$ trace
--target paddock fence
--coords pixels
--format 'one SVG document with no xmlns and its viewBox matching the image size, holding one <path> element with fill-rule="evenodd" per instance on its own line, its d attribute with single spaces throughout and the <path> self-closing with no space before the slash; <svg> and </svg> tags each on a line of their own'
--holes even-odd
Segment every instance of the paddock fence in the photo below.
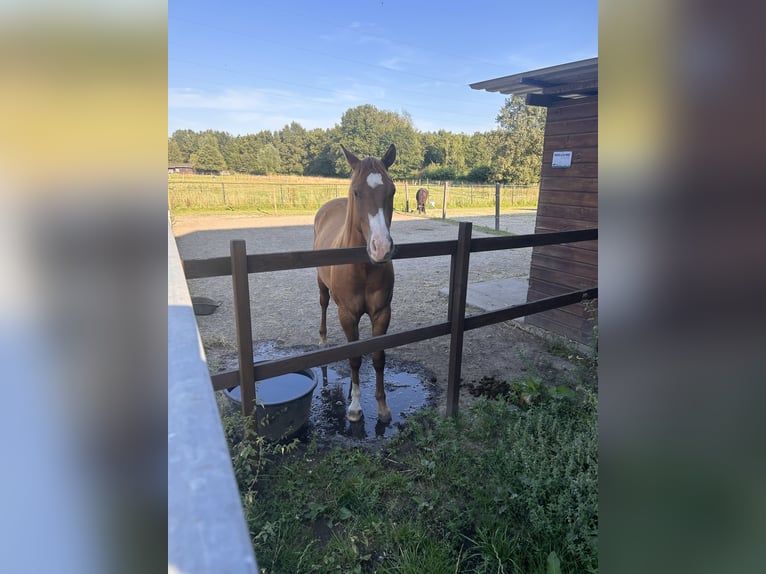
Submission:
<svg viewBox="0 0 766 574">
<path fill-rule="evenodd" d="M 409 330 L 369 338 L 300 354 L 286 358 L 254 363 L 249 283 L 249 274 L 295 269 L 367 262 L 369 258 L 364 247 L 247 255 L 245 240 L 231 240 L 230 256 L 206 259 L 188 259 L 182 261 L 186 280 L 231 275 L 233 285 L 237 341 L 238 369 L 211 376 L 213 390 L 220 390 L 240 386 L 243 413 L 249 416 L 255 404 L 255 381 L 269 378 L 296 371 L 324 365 L 352 357 L 448 335 L 450 339 L 446 413 L 449 417 L 459 412 L 459 396 L 464 332 L 502 322 L 598 298 L 598 286 L 587 288 L 471 316 L 465 316 L 470 254 L 474 253 L 597 240 L 599 231 L 595 228 L 571 231 L 472 239 L 472 223 L 460 222 L 457 240 L 415 243 L 397 245 L 392 259 L 403 259 L 451 255 L 447 316 L 445 321 Z"/>
<path fill-rule="evenodd" d="M 234 181 L 194 180 L 186 181 L 168 181 L 168 206 L 171 211 L 202 209 L 250 209 L 272 214 L 288 211 L 316 210 L 328 200 L 338 197 L 345 197 L 348 193 L 348 183 L 308 183 L 289 181 L 284 182 Z M 480 185 L 446 182 L 428 182 L 396 181 L 397 191 L 394 200 L 394 208 L 400 212 L 416 211 L 415 194 L 420 187 L 429 189 L 429 203 L 427 210 L 441 211 L 445 209 L 492 207 L 496 205 L 496 185 Z M 536 207 L 539 194 L 539 185 L 524 186 L 500 185 L 499 206 L 505 209 L 517 207 Z"/>
</svg>

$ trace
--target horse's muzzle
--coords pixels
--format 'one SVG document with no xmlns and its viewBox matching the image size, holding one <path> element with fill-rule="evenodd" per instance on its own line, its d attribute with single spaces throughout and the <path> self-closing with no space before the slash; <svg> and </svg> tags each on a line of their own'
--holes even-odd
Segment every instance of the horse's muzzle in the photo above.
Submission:
<svg viewBox="0 0 766 574">
<path fill-rule="evenodd" d="M 392 239 L 388 238 L 387 245 L 381 244 L 377 241 L 373 239 L 367 246 L 367 252 L 371 262 L 377 264 L 385 263 L 391 260 L 394 252 L 394 244 Z"/>
</svg>

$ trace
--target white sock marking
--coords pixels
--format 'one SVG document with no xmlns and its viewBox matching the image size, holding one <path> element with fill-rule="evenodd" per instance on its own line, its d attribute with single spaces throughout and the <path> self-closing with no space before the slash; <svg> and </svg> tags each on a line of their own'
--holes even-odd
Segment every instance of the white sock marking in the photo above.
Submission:
<svg viewBox="0 0 766 574">
<path fill-rule="evenodd" d="M 351 396 L 352 398 L 351 403 L 349 407 L 349 412 L 361 412 L 361 406 L 360 402 L 361 392 L 359 385 L 352 384 Z"/>
</svg>

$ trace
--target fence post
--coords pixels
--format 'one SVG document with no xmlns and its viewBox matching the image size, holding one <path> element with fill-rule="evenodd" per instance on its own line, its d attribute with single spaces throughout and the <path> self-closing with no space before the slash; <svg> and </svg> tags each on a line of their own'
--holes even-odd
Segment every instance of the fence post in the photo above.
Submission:
<svg viewBox="0 0 766 574">
<path fill-rule="evenodd" d="M 472 227 L 472 222 L 460 222 L 459 227 L 457 250 L 452 259 L 448 314 L 451 325 L 451 332 L 446 411 L 447 416 L 454 416 L 458 414 L 459 406 L 459 396 L 461 372 L 466 299 L 468 283 L 468 273 L 470 254 Z"/>
<path fill-rule="evenodd" d="M 444 184 L 443 197 L 442 219 L 446 219 L 446 214 L 447 194 L 448 182 L 445 180 Z"/>
<path fill-rule="evenodd" d="M 243 415 L 247 417 L 252 413 L 255 403 L 255 392 L 253 348 L 247 264 L 246 245 L 244 240 L 230 240 L 232 278 L 237 342 L 237 352 L 239 367 L 240 396 Z"/>
<path fill-rule="evenodd" d="M 221 182 L 222 189 L 223 205 L 226 206 L 226 201 L 225 186 L 224 182 Z"/>
<path fill-rule="evenodd" d="M 409 209 L 408 186 L 408 183 L 405 179 L 404 185 L 405 183 L 405 211 L 407 214 L 410 210 Z"/>
<path fill-rule="evenodd" d="M 497 182 L 495 188 L 495 231 L 499 231 L 500 211 L 500 187 L 501 183 Z"/>
</svg>

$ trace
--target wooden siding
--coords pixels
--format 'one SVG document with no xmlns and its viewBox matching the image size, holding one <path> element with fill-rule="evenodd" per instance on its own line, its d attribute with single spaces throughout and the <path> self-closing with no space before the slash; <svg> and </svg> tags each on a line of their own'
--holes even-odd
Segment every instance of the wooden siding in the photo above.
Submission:
<svg viewBox="0 0 766 574">
<path fill-rule="evenodd" d="M 594 96 L 576 101 L 555 103 L 548 108 L 541 174 L 541 182 L 535 233 L 584 229 L 598 226 L 598 97 Z M 576 244 L 533 247 L 527 298 L 529 302 L 579 289 L 597 286 L 598 265 L 597 241 Z M 577 304 L 527 317 L 525 322 L 584 344 L 592 344 L 594 318 L 584 304 Z M 571 168 L 552 168 L 553 151 L 572 151 Z"/>
</svg>

